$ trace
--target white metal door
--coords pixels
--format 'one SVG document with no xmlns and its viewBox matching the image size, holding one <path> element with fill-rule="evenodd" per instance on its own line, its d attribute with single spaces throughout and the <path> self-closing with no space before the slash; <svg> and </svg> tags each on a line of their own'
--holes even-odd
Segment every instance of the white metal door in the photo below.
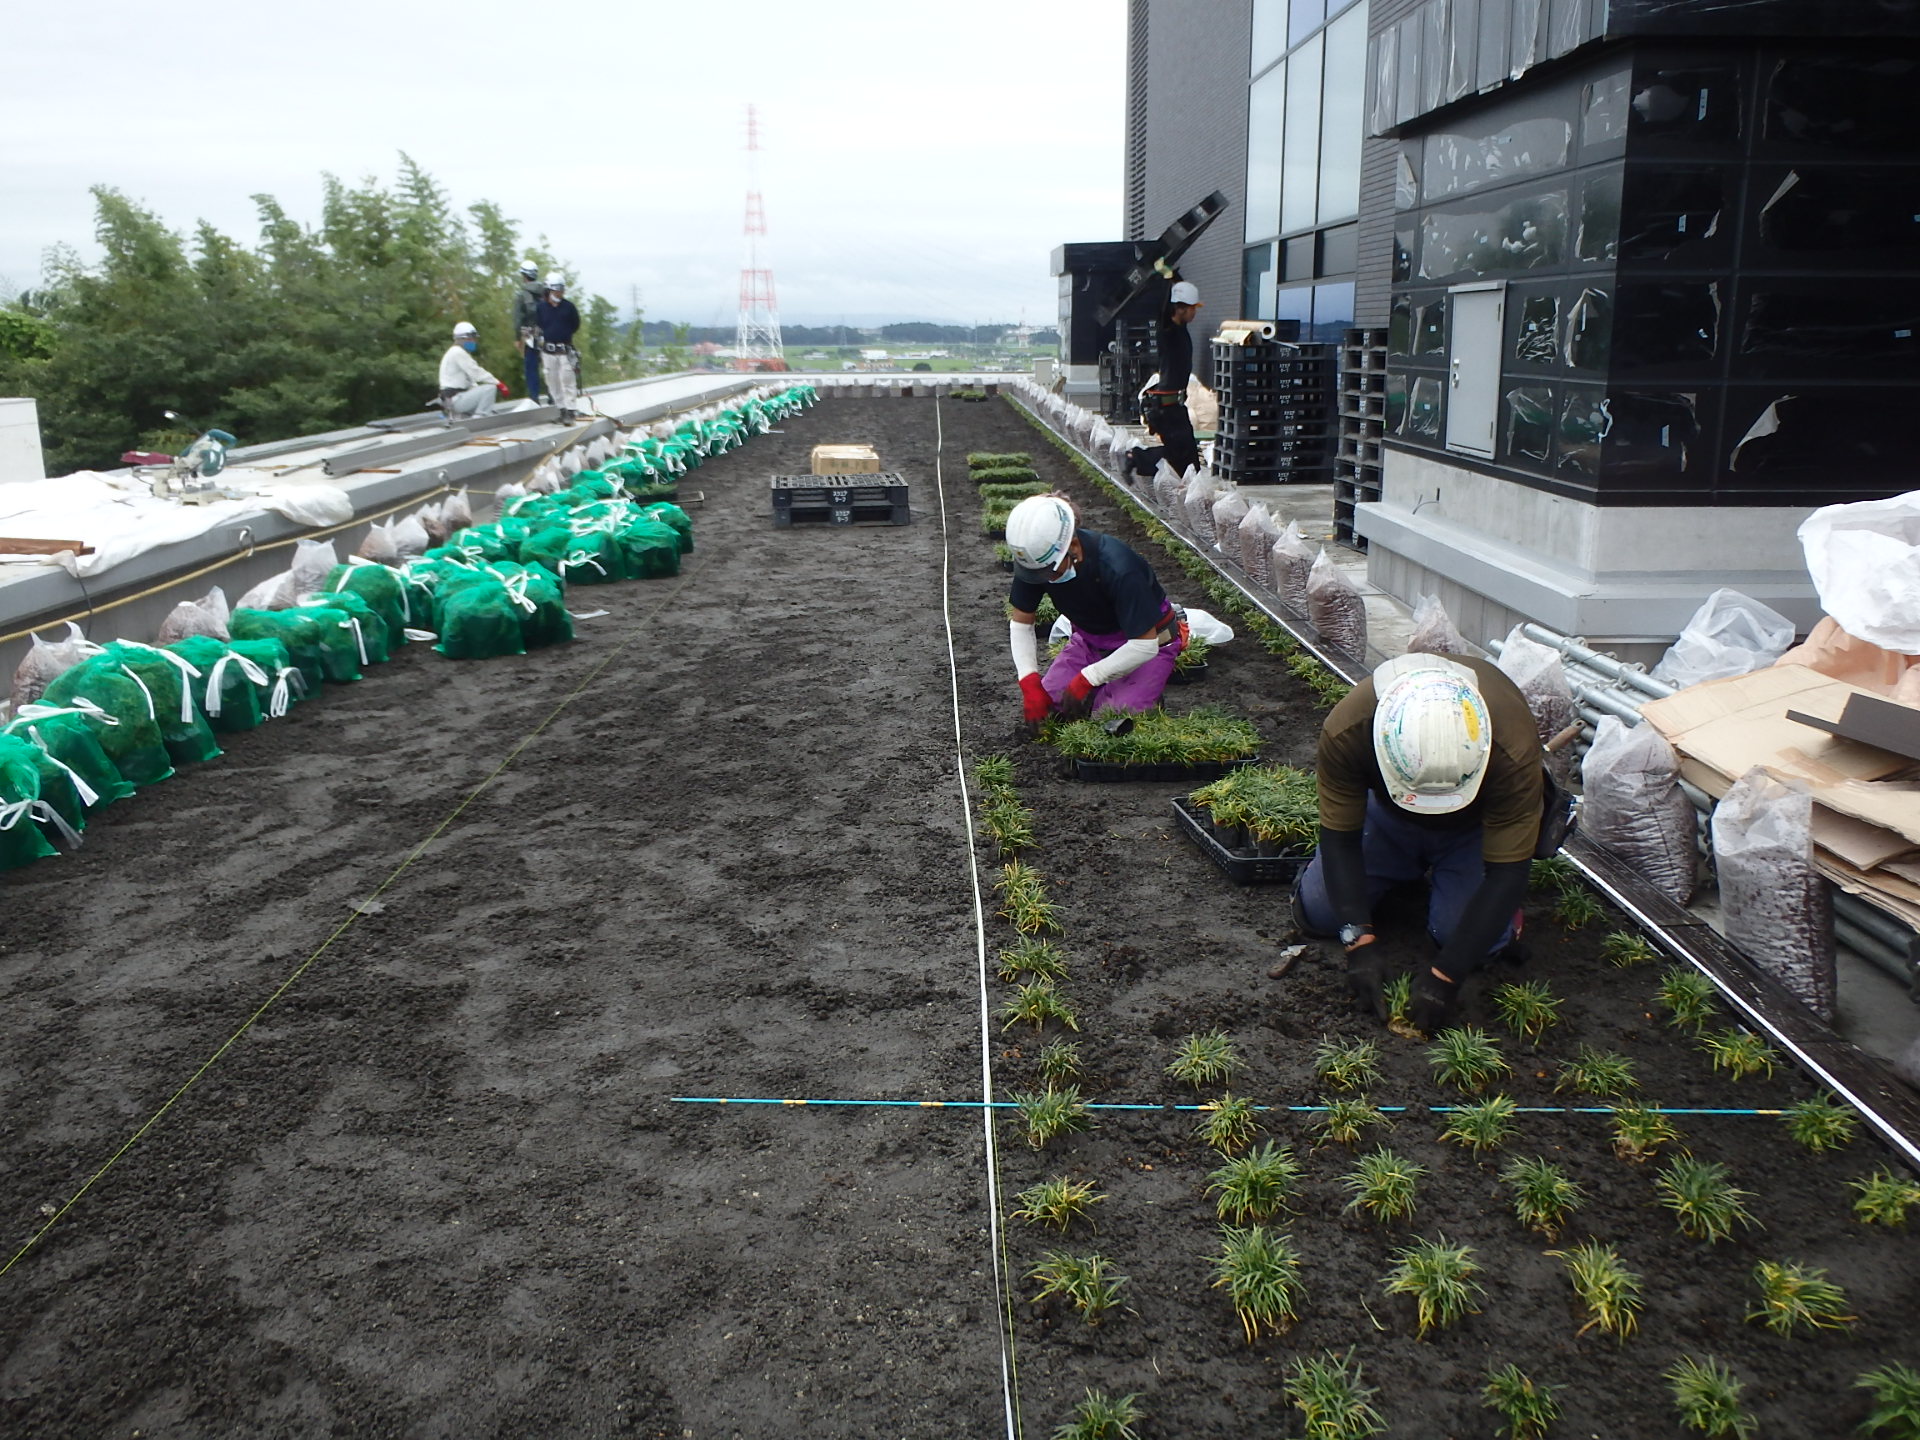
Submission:
<svg viewBox="0 0 1920 1440">
<path fill-rule="evenodd" d="M 1450 293 L 1449 393 L 1447 403 L 1446 444 L 1449 449 L 1491 458 L 1495 450 L 1504 305 L 1504 286 L 1461 287 Z"/>
</svg>

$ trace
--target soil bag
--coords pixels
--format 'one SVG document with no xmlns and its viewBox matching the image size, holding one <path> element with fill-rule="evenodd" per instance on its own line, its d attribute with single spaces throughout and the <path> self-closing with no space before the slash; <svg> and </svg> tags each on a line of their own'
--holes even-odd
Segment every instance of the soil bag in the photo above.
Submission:
<svg viewBox="0 0 1920 1440">
<path fill-rule="evenodd" d="M 676 504 L 661 502 L 646 505 L 640 513 L 643 518 L 666 524 L 674 530 L 678 538 L 680 553 L 684 555 L 692 553 L 694 548 L 693 525 L 686 511 Z"/>
<path fill-rule="evenodd" d="M 388 530 L 401 560 L 419 557 L 434 543 L 430 534 L 417 515 L 411 515 L 389 523 Z"/>
<path fill-rule="evenodd" d="M 285 715 L 290 707 L 312 694 L 307 680 L 293 660 L 287 644 L 271 637 L 247 640 L 237 639 L 228 642 L 231 653 L 253 663 L 266 678 L 265 685 L 256 682 L 257 701 L 266 718 L 279 718 Z"/>
<path fill-rule="evenodd" d="M 1629 727 L 1613 716 L 1604 716 L 1582 764 L 1583 797 L 1580 812 L 1581 833 L 1604 848 L 1677 904 L 1684 906 L 1692 901 L 1698 871 L 1695 811 L 1678 784 L 1679 759 L 1669 742 L 1648 722 Z"/>
<path fill-rule="evenodd" d="M 659 578 L 677 575 L 680 568 L 680 540 L 672 526 L 654 520 L 638 519 L 617 532 L 614 539 L 622 555 L 624 571 L 636 578 Z"/>
<path fill-rule="evenodd" d="M 1364 661 L 1366 654 L 1368 626 L 1364 601 L 1359 591 L 1322 549 L 1310 568 L 1306 588 L 1306 612 L 1309 623 L 1331 644 L 1353 659 Z"/>
<path fill-rule="evenodd" d="M 16 737 L 0 735 L 0 870 L 19 868 L 59 852 L 42 834 L 40 823 L 55 812 L 41 797 L 38 747 Z"/>
<path fill-rule="evenodd" d="M 1272 588 L 1271 550 L 1280 533 L 1277 523 L 1266 506 L 1252 502 L 1239 525 L 1237 538 L 1239 563 L 1252 581 L 1263 588 Z"/>
<path fill-rule="evenodd" d="M 1833 1017 L 1836 986 L 1831 891 L 1813 865 L 1812 796 L 1777 782 L 1756 766 L 1729 790 L 1712 813 L 1712 842 L 1726 939 L 1754 964 L 1824 1020 Z"/>
<path fill-rule="evenodd" d="M 1412 612 L 1413 627 L 1407 646 L 1407 652 L 1450 656 L 1471 656 L 1477 653 L 1457 630 L 1442 603 L 1435 596 L 1423 595 Z"/>
<path fill-rule="evenodd" d="M 1182 478 L 1165 459 L 1161 459 L 1155 467 L 1151 485 L 1153 496 L 1161 510 L 1170 516 L 1182 514 L 1182 501 L 1185 486 Z"/>
<path fill-rule="evenodd" d="M 358 564 L 351 561 L 330 571 L 320 594 L 352 593 L 378 614 L 385 627 L 385 647 L 390 651 L 406 643 L 405 631 L 410 619 L 410 600 L 405 586 L 394 570 L 379 564 Z"/>
<path fill-rule="evenodd" d="M 403 558 L 393 536 L 392 528 L 385 524 L 370 525 L 367 535 L 352 557 L 376 565 L 398 566 Z"/>
<path fill-rule="evenodd" d="M 1298 615 L 1305 616 L 1308 607 L 1307 588 L 1315 557 L 1313 549 L 1303 537 L 1296 521 L 1290 521 L 1273 544 L 1270 554 L 1271 586 L 1284 604 Z"/>
<path fill-rule="evenodd" d="M 1526 637 L 1521 626 L 1515 626 L 1506 639 L 1496 664 L 1514 682 L 1528 702 L 1543 747 L 1579 719 L 1560 652 Z M 1546 757 L 1549 771 L 1560 784 L 1566 784 L 1571 770 L 1570 752 L 1564 748 Z"/>
<path fill-rule="evenodd" d="M 537 564 L 524 566 L 508 564 L 500 567 L 502 581 L 520 612 L 519 619 L 523 644 L 529 649 L 571 641 L 574 637 L 572 618 L 566 607 L 563 582 L 544 566 Z"/>
<path fill-rule="evenodd" d="M 1689 620 L 1682 632 L 1651 673 L 1651 677 L 1678 690 L 1717 679 L 1744 675 L 1771 665 L 1794 644 L 1794 624 L 1769 607 L 1731 589 L 1716 589 Z"/>
<path fill-rule="evenodd" d="M 523 606 L 499 579 L 487 576 L 456 586 L 443 597 L 439 609 L 439 640 L 434 648 L 451 659 L 479 659 L 525 654 L 521 617 Z"/>
<path fill-rule="evenodd" d="M 104 749 L 89 722 L 89 706 L 63 707 L 35 703 L 24 707 L 5 728 L 5 732 L 31 741 L 71 776 L 80 800 L 88 807 L 96 807 L 132 796 L 135 787 L 124 779 Z"/>
<path fill-rule="evenodd" d="M 1212 518 L 1218 548 L 1227 559 L 1237 565 L 1242 564 L 1239 527 L 1250 511 L 1250 502 L 1235 488 L 1230 487 L 1212 506 Z"/>
<path fill-rule="evenodd" d="M 1213 505 L 1221 496 L 1223 489 L 1222 484 L 1207 472 L 1194 471 L 1184 487 L 1183 502 L 1185 517 L 1193 534 L 1205 543 L 1211 545 L 1218 539 L 1213 517 Z"/>
<path fill-rule="evenodd" d="M 103 656 L 94 656 L 60 675 L 47 688 L 41 702 L 50 706 L 86 708 L 88 726 L 123 780 L 129 785 L 142 787 L 168 779 L 174 772 L 148 692 L 119 666 Z"/>
<path fill-rule="evenodd" d="M 82 799 L 81 783 L 75 772 L 55 759 L 36 743 L 28 742 L 27 751 L 37 771 L 39 783 L 39 798 L 53 813 L 38 812 L 37 824 L 46 839 L 48 829 L 53 831 L 72 844 L 77 844 L 86 824 L 88 805 L 97 797 L 89 787 L 87 793 L 93 799 Z M 0 747 L 5 745 L 6 737 L 0 735 Z"/>
<path fill-rule="evenodd" d="M 447 519 L 451 529 L 469 528 L 475 523 L 468 487 L 463 487 L 450 495 L 443 503 L 443 513 Z"/>
<path fill-rule="evenodd" d="M 232 608 L 235 613 L 242 610 L 259 611 L 278 611 L 290 608 L 297 602 L 293 573 L 289 570 L 270 577 L 253 586 L 241 595 Z"/>
<path fill-rule="evenodd" d="M 234 651 L 227 642 L 204 636 L 190 636 L 166 647 L 192 664 L 202 677 L 191 683 L 195 701 L 215 734 L 239 732 L 257 727 L 264 717 L 261 703 L 271 681 L 266 671 L 254 661 Z"/>
<path fill-rule="evenodd" d="M 322 659 L 321 623 L 314 612 L 305 610 L 267 612 L 235 609 L 230 623 L 237 649 L 240 641 L 277 641 L 284 647 L 289 662 L 301 676 L 301 694 L 308 696 L 317 692 L 325 677 L 325 666 Z M 250 651 L 243 651 L 261 663 Z"/>
<path fill-rule="evenodd" d="M 147 694 L 165 746 L 175 766 L 204 762 L 218 757 L 222 753 L 208 723 L 193 701 L 192 683 L 201 678 L 192 664 L 169 650 L 122 640 L 107 647 L 99 659 L 113 661 L 136 680 Z"/>
<path fill-rule="evenodd" d="M 290 571 L 293 579 L 296 604 L 299 597 L 323 588 L 327 574 L 340 562 L 332 540 L 303 540 L 296 542 L 294 559 Z"/>
<path fill-rule="evenodd" d="M 388 628 L 384 619 L 362 596 L 351 590 L 330 592 L 318 592 L 302 598 L 301 607 L 308 609 L 332 609 L 344 613 L 349 619 L 359 666 L 386 663 L 390 657 L 390 641 Z"/>
<path fill-rule="evenodd" d="M 229 607 L 222 589 L 217 586 L 198 600 L 185 601 L 175 606 L 162 623 L 156 636 L 156 644 L 167 646 L 189 636 L 200 636 L 223 640 L 228 638 Z"/>
<path fill-rule="evenodd" d="M 23 706 L 39 700 L 51 681 L 101 648 L 88 642 L 77 624 L 69 620 L 67 638 L 57 642 L 44 641 L 38 634 L 32 636 L 29 650 L 19 663 L 14 673 L 10 698 L 16 712 Z"/>
</svg>

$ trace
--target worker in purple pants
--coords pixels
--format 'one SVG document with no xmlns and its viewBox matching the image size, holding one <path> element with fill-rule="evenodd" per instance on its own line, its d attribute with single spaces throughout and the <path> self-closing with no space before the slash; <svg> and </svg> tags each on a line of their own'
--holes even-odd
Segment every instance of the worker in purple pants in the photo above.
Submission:
<svg viewBox="0 0 1920 1440">
<path fill-rule="evenodd" d="M 1157 705 L 1188 635 L 1185 622 L 1145 560 L 1116 538 L 1078 526 L 1071 504 L 1057 495 L 1023 499 L 1008 516 L 1006 537 L 1015 565 L 1008 600 L 1011 649 L 1022 694 L 1024 719 L 1033 724 L 1056 712 L 1072 717 L 1098 710 L 1145 711 Z M 1047 596 L 1073 627 L 1073 637 L 1043 677 L 1039 674 L 1036 611 Z"/>
</svg>

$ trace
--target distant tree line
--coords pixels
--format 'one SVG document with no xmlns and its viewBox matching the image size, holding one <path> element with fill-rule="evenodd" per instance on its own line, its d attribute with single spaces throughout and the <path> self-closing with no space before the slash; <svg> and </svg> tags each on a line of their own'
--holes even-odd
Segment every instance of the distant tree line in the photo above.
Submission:
<svg viewBox="0 0 1920 1440">
<path fill-rule="evenodd" d="M 470 320 L 480 331 L 480 363 L 518 389 L 519 367 L 509 318 L 523 255 L 547 271 L 568 269 L 538 245 L 524 245 L 516 224 L 487 200 L 458 211 L 434 179 L 403 154 L 393 188 L 370 179 L 353 189 L 328 174 L 318 226 L 293 221 L 271 195 L 253 196 L 262 227 L 257 245 L 243 245 L 202 222 L 184 237 L 113 188 L 94 188 L 100 262 L 88 265 L 68 246 L 49 252 L 44 286 L 0 305 L 0 393 L 37 400 L 49 473 L 113 466 L 129 448 L 178 450 L 200 426 L 218 426 L 252 444 L 424 409 L 437 391 L 437 363 L 456 320 Z M 579 342 L 587 384 L 635 373 L 639 338 L 605 298 L 569 288 L 583 321 Z M 186 430 L 163 417 L 169 408 L 193 422 Z"/>
</svg>

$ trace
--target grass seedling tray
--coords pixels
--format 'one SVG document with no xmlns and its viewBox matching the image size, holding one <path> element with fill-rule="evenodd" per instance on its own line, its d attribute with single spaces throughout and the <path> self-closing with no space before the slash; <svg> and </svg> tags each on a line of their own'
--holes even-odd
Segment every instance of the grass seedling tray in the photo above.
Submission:
<svg viewBox="0 0 1920 1440">
<path fill-rule="evenodd" d="M 1121 782 L 1144 781 L 1182 783 L 1199 783 L 1217 779 L 1235 770 L 1259 763 L 1256 757 L 1225 761 L 1124 763 L 1078 759 L 1066 760 L 1069 778 L 1097 782 Z"/>
<path fill-rule="evenodd" d="M 1186 685 L 1202 683 L 1206 679 L 1209 662 L 1202 661 L 1184 668 L 1176 667 L 1169 675 L 1167 684 L 1172 685 Z"/>
<path fill-rule="evenodd" d="M 1254 851 L 1229 849 L 1217 837 L 1211 821 L 1184 797 L 1176 797 L 1170 802 L 1186 834 L 1235 884 L 1292 884 L 1311 861 L 1308 855 L 1263 856 Z"/>
</svg>

